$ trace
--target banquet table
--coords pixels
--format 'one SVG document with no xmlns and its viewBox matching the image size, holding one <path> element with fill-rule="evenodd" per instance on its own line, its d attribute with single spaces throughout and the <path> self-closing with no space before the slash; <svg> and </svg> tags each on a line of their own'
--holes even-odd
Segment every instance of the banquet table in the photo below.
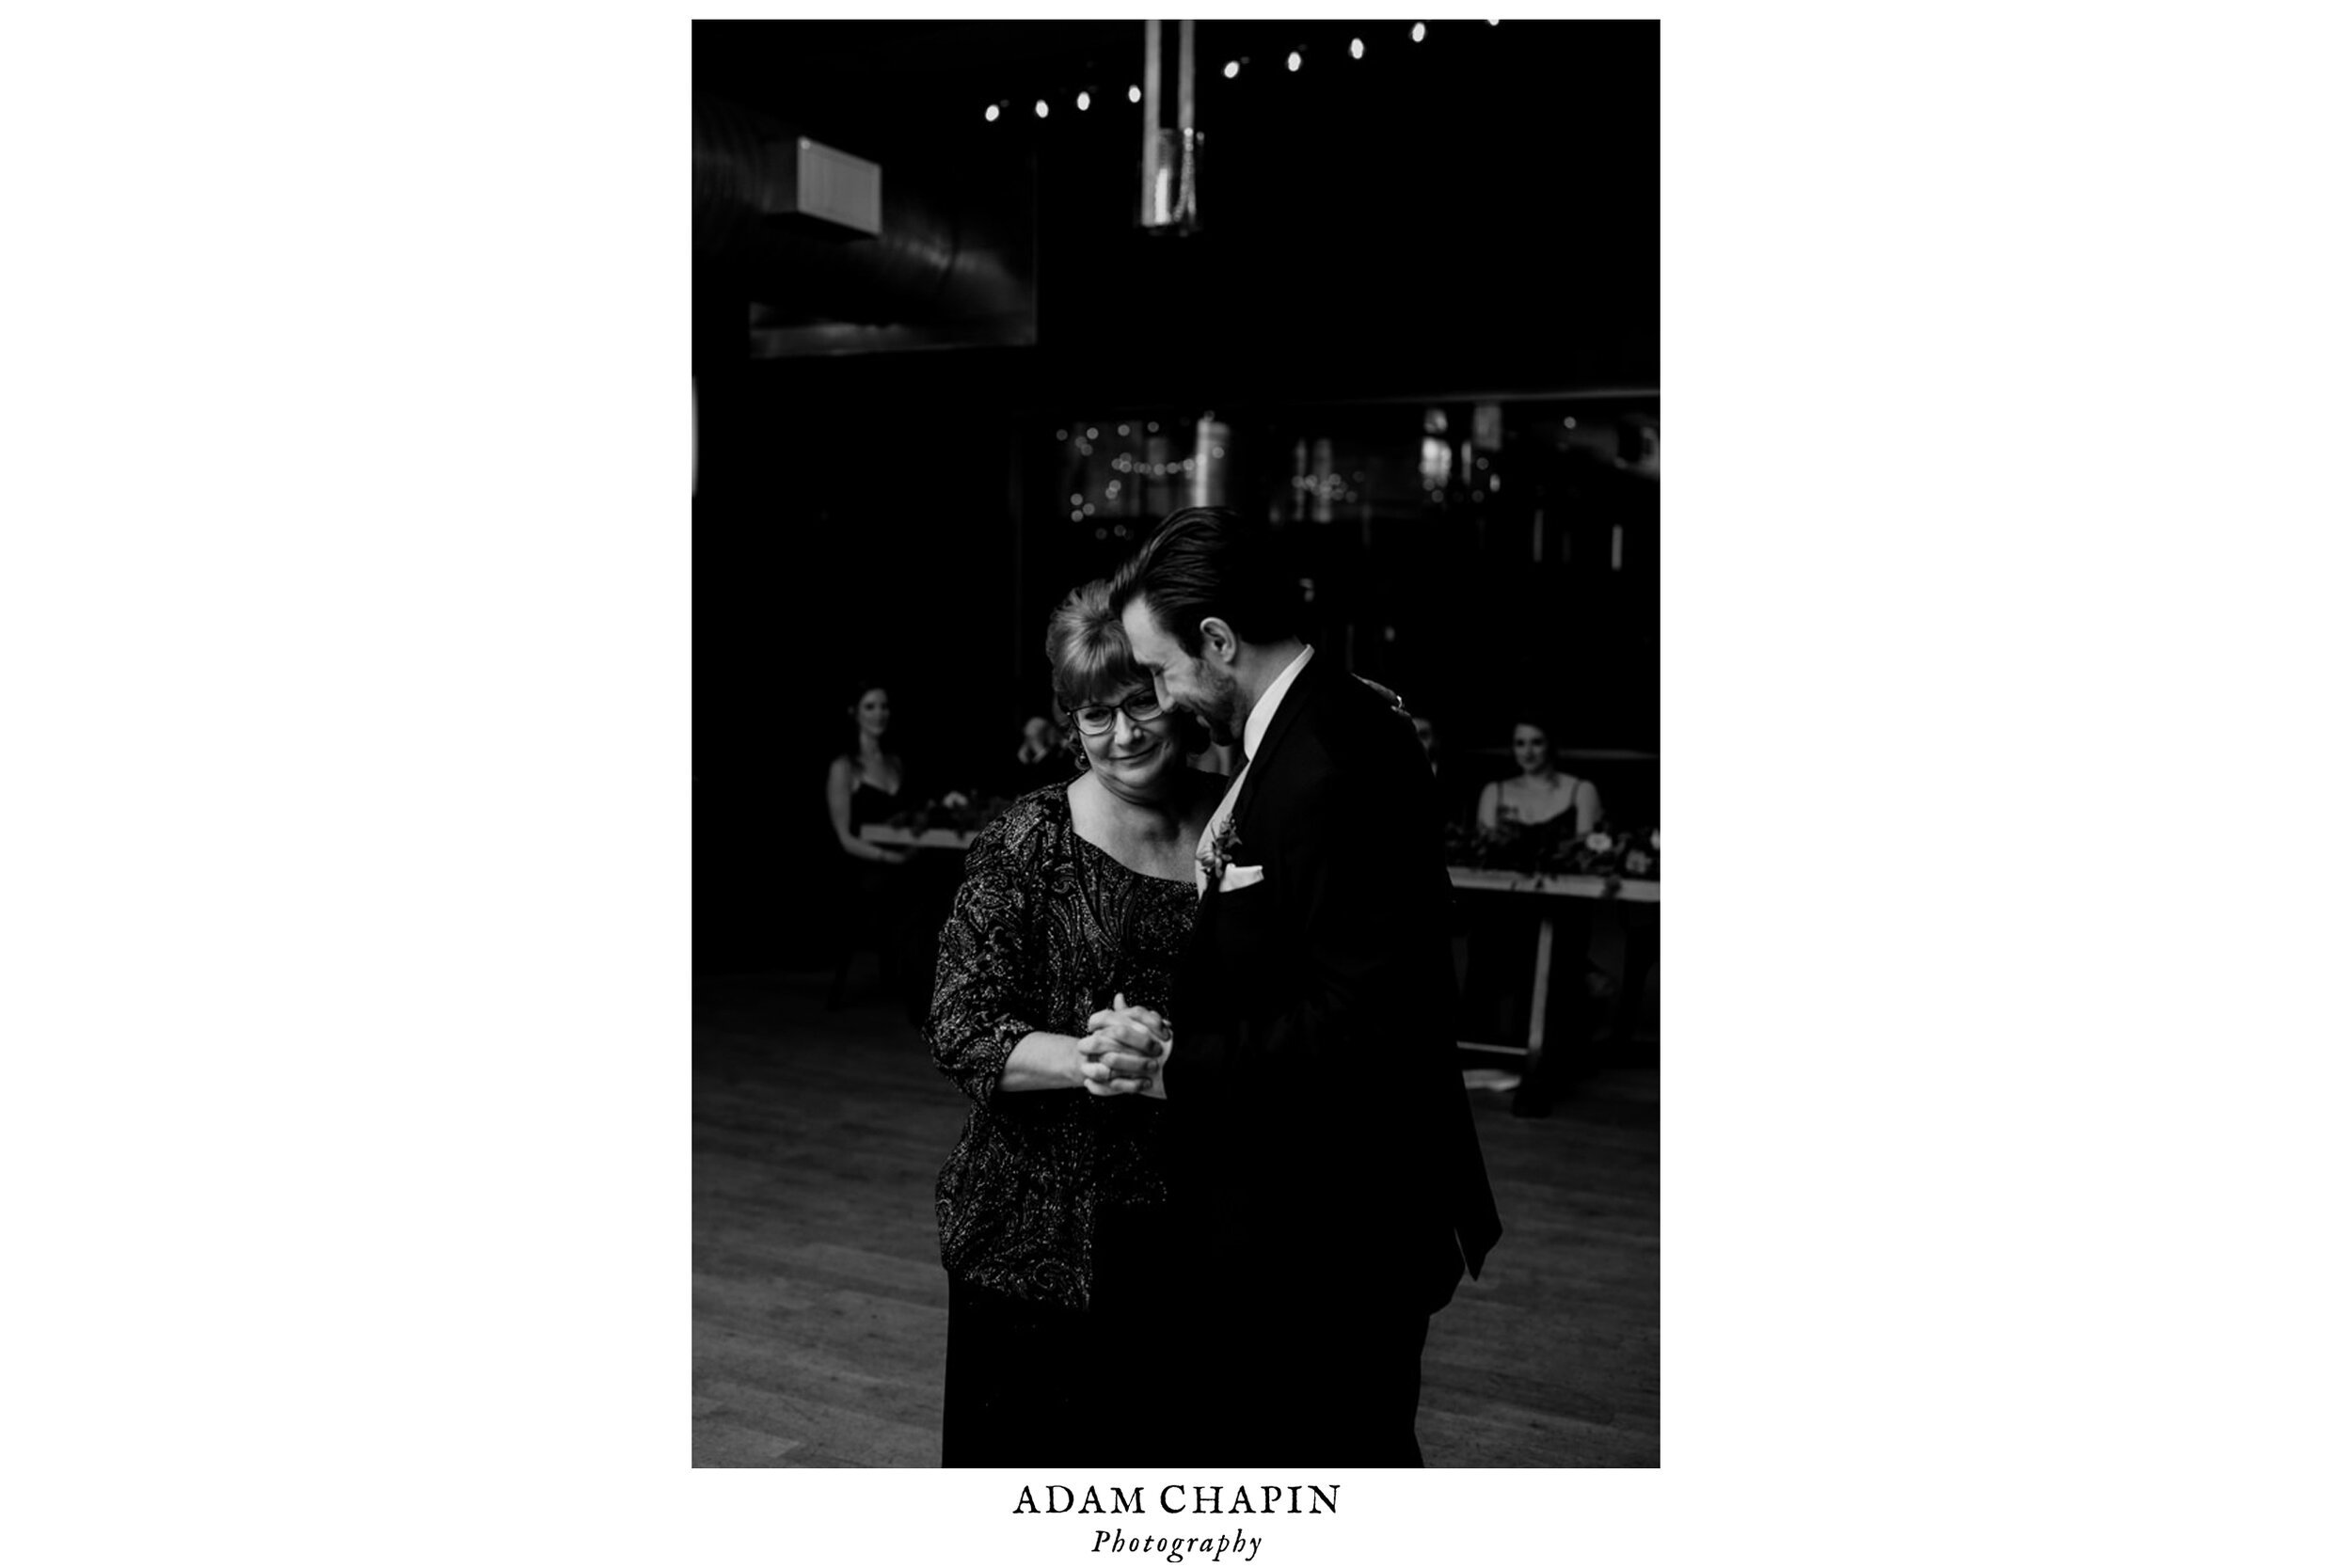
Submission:
<svg viewBox="0 0 2352 1568">
<path fill-rule="evenodd" d="M 886 823 L 868 823 L 861 828 L 859 836 L 866 842 L 896 847 L 966 850 L 977 836 L 976 832 L 950 828 L 930 828 L 918 832 L 907 827 Z"/>
<path fill-rule="evenodd" d="M 1571 898 L 1656 905 L 1661 902 L 1661 883 L 1654 879 L 1609 878 L 1595 875 L 1533 874 L 1450 865 L 1449 878 L 1458 891 L 1508 894 L 1551 899 Z M 1556 932 L 1556 907 L 1547 904 L 1539 913 L 1532 980 L 1527 1040 L 1522 1044 L 1456 1041 L 1462 1049 L 1523 1056 L 1523 1078 L 1534 1079 L 1545 1048 L 1544 1033 Z"/>
<path fill-rule="evenodd" d="M 1529 896 L 1546 899 L 1575 898 L 1656 905 L 1661 901 L 1658 879 L 1605 878 L 1594 875 L 1534 874 L 1449 865 L 1449 878 L 1456 890 Z M 1458 1041 L 1465 1049 L 1524 1056 L 1526 1073 L 1532 1076 L 1543 1054 L 1545 1020 L 1555 938 L 1555 914 L 1549 906 L 1539 913 L 1529 1016 L 1528 1037 L 1523 1045 Z M 869 842 L 899 848 L 966 850 L 977 833 L 948 827 L 921 829 L 885 823 L 868 823 L 860 830 L 860 836 Z"/>
</svg>

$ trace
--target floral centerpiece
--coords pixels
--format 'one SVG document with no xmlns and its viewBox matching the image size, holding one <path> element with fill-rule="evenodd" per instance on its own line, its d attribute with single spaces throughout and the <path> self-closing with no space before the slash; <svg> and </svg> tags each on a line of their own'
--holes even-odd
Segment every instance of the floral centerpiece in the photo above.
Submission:
<svg viewBox="0 0 2352 1568">
<path fill-rule="evenodd" d="M 917 834 L 936 828 L 964 833 L 976 833 L 1009 807 L 1010 800 L 996 797 L 969 798 L 957 791 L 944 797 L 928 800 L 888 818 L 891 825 Z"/>
<path fill-rule="evenodd" d="M 1657 830 L 1636 832 L 1603 828 L 1583 836 L 1574 834 L 1571 818 L 1565 816 L 1535 824 L 1504 821 L 1492 830 L 1450 827 L 1445 838 L 1449 864 L 1530 876 L 1571 875 L 1597 876 L 1614 880 L 1626 879 L 1656 879 L 1660 875 Z"/>
</svg>

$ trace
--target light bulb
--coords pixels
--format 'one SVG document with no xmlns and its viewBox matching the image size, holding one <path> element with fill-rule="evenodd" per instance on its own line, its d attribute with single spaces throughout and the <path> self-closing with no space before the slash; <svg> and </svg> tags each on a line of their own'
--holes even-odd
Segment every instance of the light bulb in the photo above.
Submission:
<svg viewBox="0 0 2352 1568">
<path fill-rule="evenodd" d="M 1049 111 L 1049 105 L 1045 100 L 1041 99 L 1036 102 L 1035 110 L 1037 118 L 1041 119 L 1047 118 Z"/>
<path fill-rule="evenodd" d="M 1416 23 L 1411 31 L 1411 40 L 1417 43 L 1423 40 L 1426 35 L 1426 29 L 1423 24 Z"/>
<path fill-rule="evenodd" d="M 1287 68 L 1294 72 L 1300 69 L 1301 61 L 1301 55 L 1297 51 L 1292 51 L 1287 57 Z"/>
<path fill-rule="evenodd" d="M 990 103 L 985 110 L 985 119 L 990 122 L 995 121 L 999 117 L 999 106 L 993 103 Z"/>
<path fill-rule="evenodd" d="M 1351 40 L 1349 47 L 1351 57 L 1359 59 L 1362 58 L 1364 54 L 1364 44 L 1360 38 Z"/>
<path fill-rule="evenodd" d="M 1139 86 L 1131 85 L 1128 90 L 1128 101 L 1132 103 L 1136 103 L 1140 102 L 1142 95 Z"/>
<path fill-rule="evenodd" d="M 1232 79 L 1237 77 L 1240 68 L 1239 61 L 1228 61 L 1223 70 L 1224 76 L 1228 79 Z"/>
<path fill-rule="evenodd" d="M 1082 113 L 1090 107 L 1090 96 L 1088 92 L 1082 91 L 1076 96 L 1075 106 Z"/>
</svg>

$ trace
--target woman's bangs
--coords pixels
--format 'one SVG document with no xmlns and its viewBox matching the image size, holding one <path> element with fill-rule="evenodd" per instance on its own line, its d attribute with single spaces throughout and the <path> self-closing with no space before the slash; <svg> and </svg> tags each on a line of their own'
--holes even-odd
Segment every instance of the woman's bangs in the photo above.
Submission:
<svg viewBox="0 0 2352 1568">
<path fill-rule="evenodd" d="M 1070 707 L 1116 705 L 1147 680 L 1136 664 L 1122 636 L 1114 634 L 1090 638 L 1073 658 L 1066 675 L 1066 699 Z"/>
</svg>

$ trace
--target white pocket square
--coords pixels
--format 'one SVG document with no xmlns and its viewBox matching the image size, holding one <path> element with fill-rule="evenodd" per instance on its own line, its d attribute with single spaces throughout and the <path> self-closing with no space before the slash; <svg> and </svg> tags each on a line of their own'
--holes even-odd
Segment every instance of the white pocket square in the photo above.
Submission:
<svg viewBox="0 0 2352 1568">
<path fill-rule="evenodd" d="M 1263 880 L 1264 873 L 1263 865 L 1229 865 L 1224 870 L 1218 883 L 1218 892 L 1231 892 L 1255 885 Z"/>
</svg>

